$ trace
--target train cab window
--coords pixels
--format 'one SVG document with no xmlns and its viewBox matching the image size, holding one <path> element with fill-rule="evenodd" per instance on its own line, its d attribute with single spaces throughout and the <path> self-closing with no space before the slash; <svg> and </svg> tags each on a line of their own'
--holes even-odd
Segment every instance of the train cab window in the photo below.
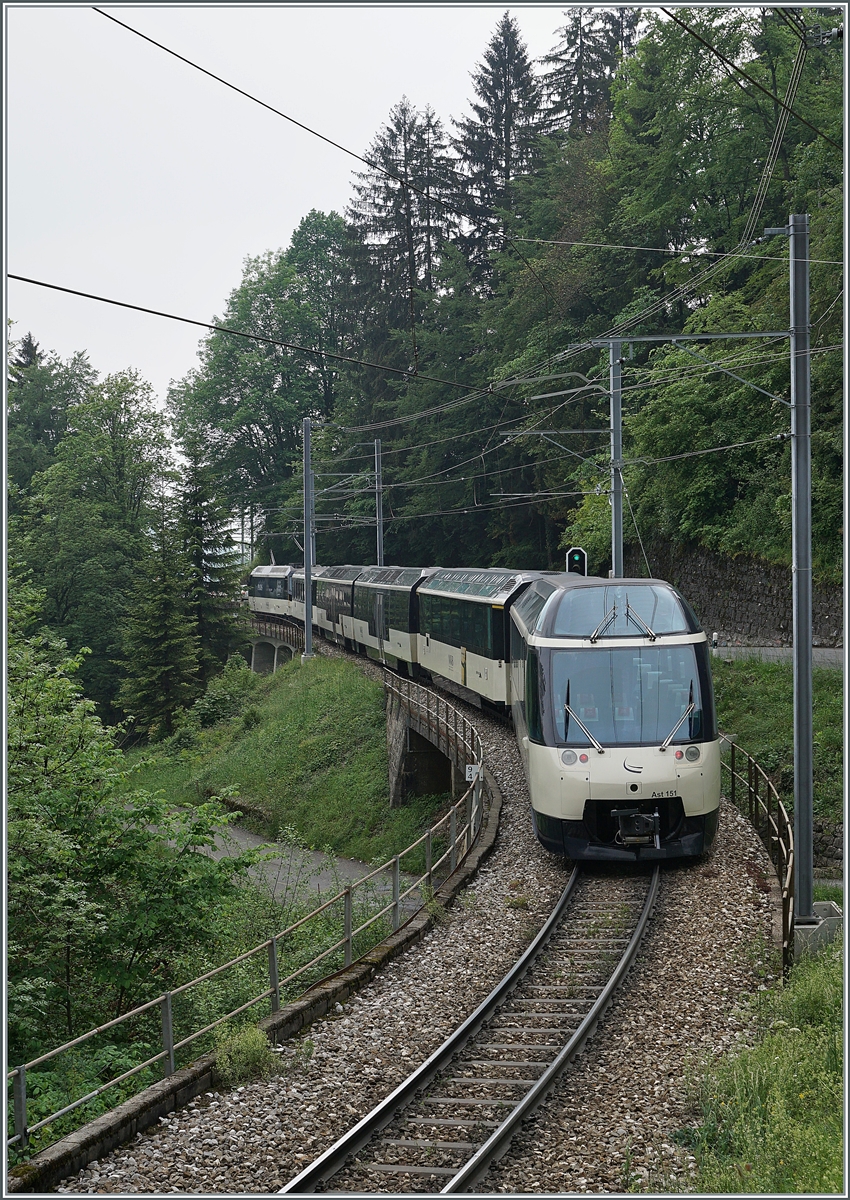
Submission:
<svg viewBox="0 0 850 1200">
<path fill-rule="evenodd" d="M 545 686 L 543 674 L 538 670 L 539 664 L 538 654 L 535 649 L 529 648 L 526 662 L 525 691 L 525 711 L 528 729 L 528 736 L 531 741 L 542 744 L 544 740 L 542 722 L 541 687 Z"/>
<path fill-rule="evenodd" d="M 662 744 L 685 716 L 672 743 L 710 740 L 715 734 L 711 719 L 712 705 L 710 692 L 705 689 L 705 673 L 697 651 L 705 648 L 687 644 L 659 647 L 551 651 L 545 664 L 553 696 L 552 729 L 556 743 L 582 747 L 591 744 L 588 732 L 603 746 Z"/>
<path fill-rule="evenodd" d="M 699 631 L 699 627 L 690 609 L 687 614 L 677 593 L 669 586 L 613 583 L 605 586 L 576 587 L 565 590 L 557 607 L 550 635 L 587 638 L 595 634 L 598 638 L 625 637 L 647 637 L 647 629 L 658 636 Z"/>
<path fill-rule="evenodd" d="M 537 619 L 548 599 L 556 590 L 552 585 L 542 581 L 538 581 L 522 595 L 520 599 L 515 603 L 514 607 L 528 630 L 532 632 L 535 630 Z"/>
</svg>

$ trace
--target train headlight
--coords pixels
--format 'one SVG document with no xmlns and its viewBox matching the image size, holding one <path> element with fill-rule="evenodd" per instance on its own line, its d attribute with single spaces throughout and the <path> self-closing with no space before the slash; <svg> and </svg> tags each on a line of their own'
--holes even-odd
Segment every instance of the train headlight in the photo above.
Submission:
<svg viewBox="0 0 850 1200">
<path fill-rule="evenodd" d="M 689 746 L 685 752 L 686 759 L 690 762 L 695 762 L 699 760 L 700 756 L 700 751 L 698 746 Z"/>
<path fill-rule="evenodd" d="M 577 761 L 577 756 L 575 752 L 571 750 L 565 750 L 561 756 L 562 761 L 564 765 L 569 766 L 574 765 Z"/>
</svg>

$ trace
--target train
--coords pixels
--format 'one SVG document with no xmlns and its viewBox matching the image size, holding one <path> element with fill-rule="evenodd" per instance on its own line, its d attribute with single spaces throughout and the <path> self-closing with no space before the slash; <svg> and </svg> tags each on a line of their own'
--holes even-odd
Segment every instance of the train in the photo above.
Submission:
<svg viewBox="0 0 850 1200">
<path fill-rule="evenodd" d="M 695 858 L 710 851 L 718 829 L 721 765 L 708 639 L 687 600 L 670 583 L 656 579 L 601 578 L 577 573 L 496 568 L 345 566 L 311 567 L 312 625 L 325 638 L 409 677 L 441 684 L 456 694 L 513 721 L 527 783 L 535 834 L 545 848 L 572 861 L 621 862 Z M 272 565 L 255 567 L 248 580 L 248 607 L 266 619 L 304 623 L 307 606 L 304 568 Z"/>
</svg>

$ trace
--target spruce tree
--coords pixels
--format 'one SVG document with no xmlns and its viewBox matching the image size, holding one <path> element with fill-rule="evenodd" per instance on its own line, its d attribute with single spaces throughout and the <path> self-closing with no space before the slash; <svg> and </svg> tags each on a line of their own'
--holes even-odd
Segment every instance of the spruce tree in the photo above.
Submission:
<svg viewBox="0 0 850 1200">
<path fill-rule="evenodd" d="M 240 642 L 235 610 L 239 594 L 241 566 L 232 530 L 230 517 L 216 497 L 209 470 L 196 460 L 189 462 L 184 474 L 180 496 L 180 528 L 183 552 L 186 556 L 188 572 L 188 610 L 199 645 L 199 680 L 205 684 L 220 669 Z"/>
<path fill-rule="evenodd" d="M 418 315 L 417 291 L 432 292 L 441 245 L 456 230 L 457 222 L 448 208 L 454 189 L 454 172 L 443 127 L 430 106 L 420 113 L 405 96 L 393 109 L 365 155 L 376 166 L 355 175 L 354 198 L 346 214 L 370 263 L 373 287 L 382 298 L 383 318 L 393 328 L 409 328 Z"/>
<path fill-rule="evenodd" d="M 454 122 L 459 134 L 453 141 L 465 180 L 466 207 L 475 227 L 467 239 L 471 261 L 486 269 L 488 252 L 500 244 L 493 231 L 493 216 L 497 209 L 512 209 L 511 185 L 516 177 L 531 170 L 537 161 L 540 118 L 541 90 L 516 21 L 506 12 L 496 28 L 481 63 L 472 75 L 476 101 L 470 102 L 473 115 Z"/>
<path fill-rule="evenodd" d="M 192 703 L 199 693 L 199 636 L 194 630 L 192 606 L 190 561 L 183 548 L 174 500 L 163 492 L 159 498 L 150 549 L 137 578 L 135 602 L 124 626 L 123 639 L 125 676 L 119 691 L 119 701 L 126 713 L 134 718 L 136 727 L 154 741 L 170 735 L 174 728 L 174 715 L 177 710 Z"/>
<path fill-rule="evenodd" d="M 618 64 L 634 47 L 641 15 L 640 8 L 603 9 L 594 7 L 576 7 L 566 10 L 567 23 L 557 31 L 561 41 L 542 61 L 550 69 L 543 79 L 547 100 L 547 130 L 552 131 L 564 128 L 574 134 L 590 132 L 594 125 L 610 116 L 610 85 Z"/>
</svg>

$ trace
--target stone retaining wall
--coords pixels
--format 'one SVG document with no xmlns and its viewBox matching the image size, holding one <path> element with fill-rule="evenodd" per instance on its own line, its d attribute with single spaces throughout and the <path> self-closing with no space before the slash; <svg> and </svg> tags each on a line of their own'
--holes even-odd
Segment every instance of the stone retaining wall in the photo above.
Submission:
<svg viewBox="0 0 850 1200">
<path fill-rule="evenodd" d="M 841 875 L 843 863 L 843 822 L 832 822 L 815 819 L 813 823 L 813 865 L 818 868 L 831 868 L 837 875 Z"/>
<path fill-rule="evenodd" d="M 718 632 L 721 644 L 757 645 L 762 644 L 792 645 L 792 581 L 790 568 L 774 566 L 747 555 L 732 557 L 701 549 L 687 549 L 664 542 L 655 542 L 646 546 L 648 560 L 655 577 L 668 580 L 686 596 L 708 634 Z M 813 588 L 813 645 L 818 646 L 843 647 L 843 588 L 836 586 Z M 639 547 L 627 547 L 624 557 L 625 576 L 646 576 L 646 567 Z"/>
</svg>

